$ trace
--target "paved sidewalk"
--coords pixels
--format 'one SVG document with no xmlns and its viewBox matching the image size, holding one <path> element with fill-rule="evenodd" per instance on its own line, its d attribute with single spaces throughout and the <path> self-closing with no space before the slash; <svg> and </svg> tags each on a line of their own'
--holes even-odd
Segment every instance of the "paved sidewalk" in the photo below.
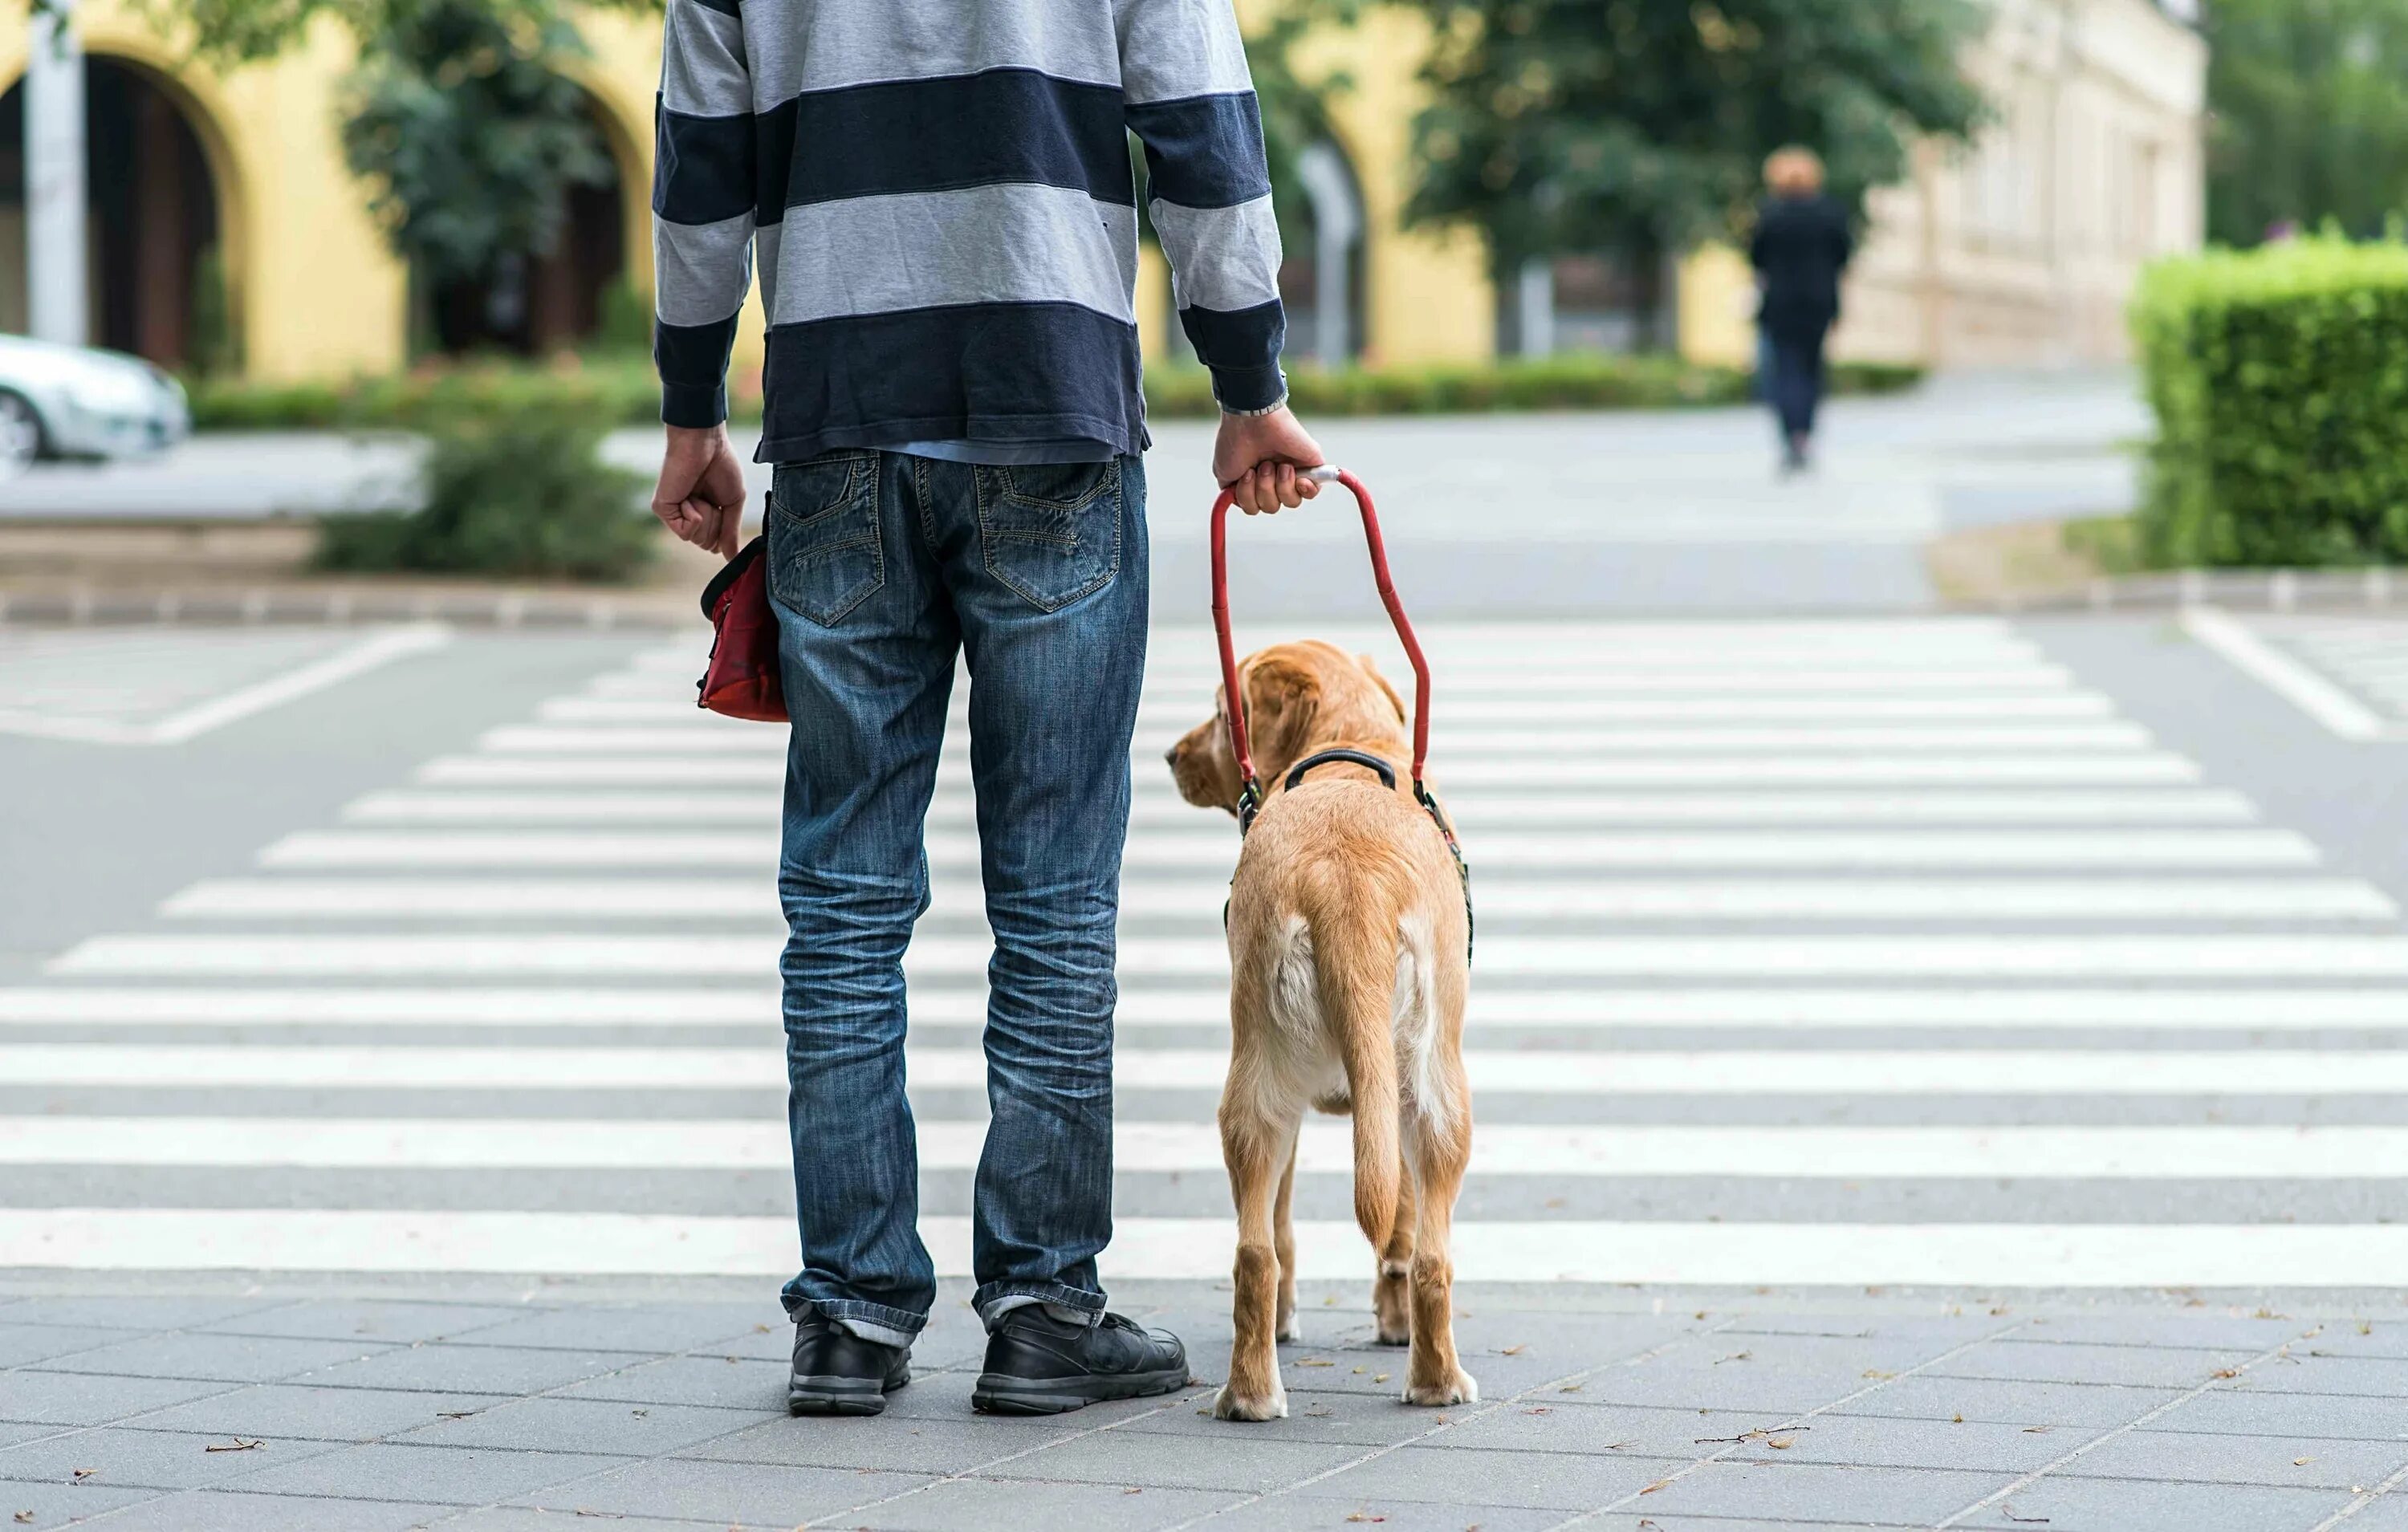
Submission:
<svg viewBox="0 0 2408 1532">
<path fill-rule="evenodd" d="M 2408 1317 L 2285 1314 L 2170 1299 L 2109 1306 L 1899 1296 L 1670 1298 L 1598 1290 L 1462 1290 L 1459 1335 L 1484 1401 L 1433 1412 L 1395 1401 L 1402 1353 L 1372 1344 L 1362 1283 L 1308 1285 L 1305 1343 L 1283 1348 L 1292 1417 L 1259 1427 L 1215 1423 L 1206 1410 L 1228 1345 L 1226 1293 L 1202 1282 L 1124 1287 L 1121 1304 L 1186 1337 L 1199 1382 L 1184 1395 L 1040 1421 L 976 1417 L 967 1407 L 982 1340 L 953 1282 L 916 1355 L 916 1380 L 879 1420 L 788 1419 L 781 1407 L 788 1332 L 771 1299 L 728 1283 L 625 1288 L 253 1284 L 222 1276 L 112 1292 L 107 1281 L 1 1289 L 0 1525 L 202 1529 L 695 1527 L 1350 1527 L 1731 1532 L 1749 1526 L 2050 1527 L 2051 1532 L 2392 1531 L 2408 1525 L 2408 1497 L 2384 1494 L 2408 1473 Z"/>
</svg>

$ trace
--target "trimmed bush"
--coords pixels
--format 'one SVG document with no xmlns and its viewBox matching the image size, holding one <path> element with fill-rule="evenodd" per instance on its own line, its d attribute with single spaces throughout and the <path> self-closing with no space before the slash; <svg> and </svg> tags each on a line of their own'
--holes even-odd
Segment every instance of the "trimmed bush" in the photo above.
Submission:
<svg viewBox="0 0 2408 1532">
<path fill-rule="evenodd" d="M 2243 252 L 2219 251 L 2155 265 L 2142 279 L 2130 318 L 2158 427 L 2140 529 L 2146 562 L 2159 566 L 2358 566 L 2408 560 L 2408 245 L 2315 237 Z"/>
<path fill-rule="evenodd" d="M 317 563 L 325 569 L 370 572 L 408 571 L 621 582 L 642 571 L 658 550 L 658 528 L 652 518 L 637 513 L 644 479 L 602 462 L 597 454 L 606 423 L 568 409 L 540 405 L 491 415 L 450 417 L 436 427 L 421 477 L 423 503 L 415 512 L 383 512 L 331 517 L 322 523 Z"/>
<path fill-rule="evenodd" d="M 422 429 L 446 419 L 548 405 L 566 407 L 607 426 L 652 424 L 658 421 L 659 389 L 650 360 L 640 354 L 591 357 L 550 364 L 483 361 L 343 383 L 251 383 L 221 379 L 188 379 L 196 422 L 201 429 Z M 1565 409 L 1671 408 L 1742 404 L 1751 397 L 1753 377 L 1740 369 L 1693 365 L 1661 356 L 1570 355 L 1525 362 L 1326 369 L 1301 365 L 1291 369 L 1295 408 L 1305 417 Z M 1156 419 L 1211 419 L 1218 413 L 1205 371 L 1197 366 L 1155 365 L 1144 375 L 1149 411 Z M 1924 376 L 1920 368 L 1877 364 L 1836 364 L 1832 387 L 1840 394 L 1885 394 L 1911 387 Z M 758 387 L 735 379 L 732 404 L 738 422 L 759 421 Z"/>
</svg>

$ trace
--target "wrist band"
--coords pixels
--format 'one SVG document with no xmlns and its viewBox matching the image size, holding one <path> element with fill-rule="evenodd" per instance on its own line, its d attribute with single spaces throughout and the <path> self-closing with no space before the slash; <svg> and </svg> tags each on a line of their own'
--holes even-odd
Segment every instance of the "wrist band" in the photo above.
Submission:
<svg viewBox="0 0 2408 1532">
<path fill-rule="evenodd" d="M 1279 397 L 1268 405 L 1257 408 L 1242 409 L 1232 408 L 1225 405 L 1221 406 L 1222 412 L 1225 416 L 1240 418 L 1260 418 L 1276 412 L 1285 407 L 1289 396 L 1284 388 Z"/>
</svg>

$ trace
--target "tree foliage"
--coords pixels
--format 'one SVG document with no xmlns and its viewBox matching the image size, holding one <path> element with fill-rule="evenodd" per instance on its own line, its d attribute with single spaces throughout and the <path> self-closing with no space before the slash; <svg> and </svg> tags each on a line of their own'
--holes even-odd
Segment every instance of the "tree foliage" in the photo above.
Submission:
<svg viewBox="0 0 2408 1532">
<path fill-rule="evenodd" d="M 2329 222 L 2360 237 L 2378 236 L 2408 205 L 2408 0 L 2213 0 L 2204 21 L 2211 45 L 2209 222 L 2214 239 L 2236 246 L 2255 245 L 2280 224 L 2320 227 Z"/>
<path fill-rule="evenodd" d="M 1438 39 L 1423 73 L 1436 98 L 1415 122 L 1419 180 L 1406 210 L 1410 222 L 1470 224 L 1486 235 L 1498 270 L 1511 271 L 1531 256 L 1605 251 L 1642 260 L 1742 224 L 1756 195 L 1762 158 L 1785 143 L 1811 145 L 1828 162 L 1833 192 L 1857 204 L 1870 188 L 1903 178 L 1914 135 L 1967 136 L 1983 119 L 1983 99 L 1959 70 L 1959 54 L 1985 22 L 1976 0 L 1410 0 L 1432 18 Z"/>
<path fill-rule="evenodd" d="M 348 165 L 371 186 L 370 206 L 396 252 L 431 283 L 479 280 L 505 256 L 552 253 L 565 218 L 565 191 L 571 183 L 606 184 L 613 171 L 580 90 L 557 70 L 563 61 L 584 51 L 574 28 L 561 16 L 498 14 L 489 0 L 423 0 L 388 21 L 348 83 L 341 136 Z"/>
</svg>

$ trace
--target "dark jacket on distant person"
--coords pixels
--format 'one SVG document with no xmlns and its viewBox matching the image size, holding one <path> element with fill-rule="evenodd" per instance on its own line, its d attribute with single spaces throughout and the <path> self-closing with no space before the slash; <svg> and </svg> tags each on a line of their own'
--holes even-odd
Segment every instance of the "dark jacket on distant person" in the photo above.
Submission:
<svg viewBox="0 0 2408 1532">
<path fill-rule="evenodd" d="M 1764 202 L 1751 247 L 1751 261 L 1764 283 L 1759 322 L 1773 336 L 1804 336 L 1827 331 L 1839 318 L 1841 279 L 1854 249 L 1847 210 L 1836 199 L 1821 194 L 1806 197 L 1772 197 Z"/>
</svg>

